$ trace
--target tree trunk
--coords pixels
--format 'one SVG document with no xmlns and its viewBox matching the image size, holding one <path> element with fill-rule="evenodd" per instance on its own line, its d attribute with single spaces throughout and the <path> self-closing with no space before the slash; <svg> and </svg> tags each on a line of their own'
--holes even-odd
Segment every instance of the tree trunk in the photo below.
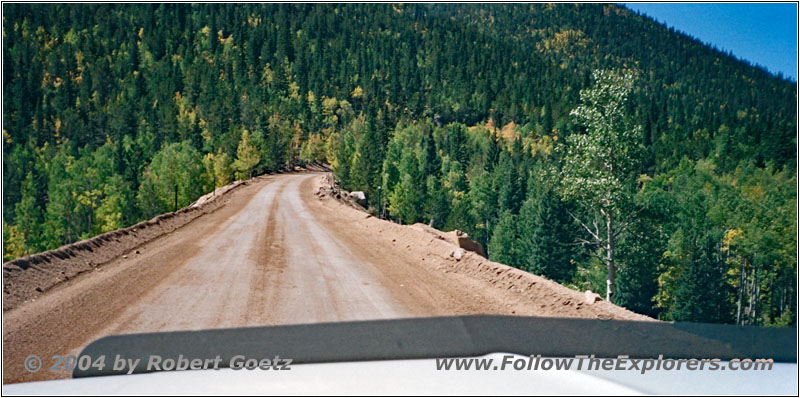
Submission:
<svg viewBox="0 0 800 398">
<path fill-rule="evenodd" d="M 616 271 L 615 267 L 614 258 L 615 241 L 613 231 L 613 220 L 610 212 L 606 214 L 607 233 L 606 250 L 606 263 L 608 272 L 606 300 L 612 303 L 614 302 L 615 282 L 615 275 Z"/>
<path fill-rule="evenodd" d="M 737 311 L 737 325 L 743 325 L 742 312 L 743 314 L 743 300 L 747 282 L 746 275 L 746 262 L 741 265 L 742 269 L 740 274 L 740 278 L 738 290 Z"/>
<path fill-rule="evenodd" d="M 760 291 L 760 287 L 758 283 L 758 268 L 755 268 L 753 274 L 753 287 L 752 292 L 750 324 L 753 325 L 757 325 L 758 307 L 759 295 Z"/>
</svg>

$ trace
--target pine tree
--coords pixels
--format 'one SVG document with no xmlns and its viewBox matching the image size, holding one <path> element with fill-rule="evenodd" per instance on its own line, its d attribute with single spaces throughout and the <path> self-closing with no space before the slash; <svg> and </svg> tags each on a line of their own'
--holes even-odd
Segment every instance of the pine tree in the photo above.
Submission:
<svg viewBox="0 0 800 398">
<path fill-rule="evenodd" d="M 620 242 L 618 253 L 620 267 L 618 276 L 617 303 L 635 312 L 658 318 L 661 312 L 655 305 L 654 300 L 658 293 L 658 278 L 659 266 L 667 249 L 667 244 L 671 227 L 668 216 L 675 211 L 677 207 L 672 199 L 665 193 L 653 187 L 646 181 L 642 181 L 646 185 L 636 194 L 636 200 L 640 207 L 637 219 L 631 223 L 630 232 L 626 238 Z"/>
<path fill-rule="evenodd" d="M 413 148 L 404 148 L 399 162 L 397 166 L 397 170 L 399 174 L 399 182 L 393 187 L 387 186 L 387 189 L 391 189 L 387 198 L 389 211 L 393 218 L 401 220 L 405 223 L 411 224 L 420 221 L 421 213 L 424 201 L 424 197 L 420 188 L 422 184 L 420 182 L 419 164 L 416 152 Z"/>
<path fill-rule="evenodd" d="M 469 200 L 471 218 L 474 222 L 467 231 L 471 237 L 486 247 L 491 233 L 494 227 L 497 216 L 497 192 L 494 188 L 490 172 L 481 170 L 469 182 L 468 202 Z"/>
<path fill-rule="evenodd" d="M 450 210 L 450 201 L 444 188 L 438 178 L 434 175 L 428 175 L 426 179 L 425 191 L 426 193 L 424 205 L 424 217 L 434 228 L 442 228 L 447 220 Z"/>
<path fill-rule="evenodd" d="M 517 214 L 524 199 L 524 194 L 517 168 L 509 154 L 504 151 L 500 156 L 499 162 L 495 168 L 494 173 L 494 185 L 498 190 L 498 202 L 497 206 L 499 213 L 509 209 L 513 214 Z"/>
<path fill-rule="evenodd" d="M 130 207 L 131 192 L 128 186 L 121 176 L 115 175 L 107 179 L 103 189 L 103 198 L 100 204 L 96 209 L 95 214 L 95 227 L 92 233 L 97 234 L 119 229 L 125 226 L 125 214 L 129 211 Z"/>
<path fill-rule="evenodd" d="M 137 194 L 137 202 L 141 212 L 147 217 L 174 210 L 187 205 L 202 194 L 202 186 L 196 182 L 202 180 L 203 170 L 202 157 L 187 140 L 183 142 L 170 144 L 162 148 L 153 158 L 152 162 L 146 167 L 141 185 Z"/>
<path fill-rule="evenodd" d="M 404 223 L 411 224 L 420 221 L 420 216 L 419 211 L 421 207 L 420 204 L 422 200 L 418 187 L 411 174 L 405 174 L 401 177 L 400 181 L 390 193 L 388 197 L 388 209 L 392 217 Z"/>
<path fill-rule="evenodd" d="M 520 211 L 518 226 L 520 233 L 519 253 L 522 258 L 522 268 L 528 271 L 543 276 L 562 283 L 571 282 L 577 263 L 584 259 L 583 249 L 576 245 L 577 236 L 575 224 L 568 212 L 567 207 L 551 189 L 544 185 L 538 185 L 533 188 L 534 194 L 525 201 Z"/>
<path fill-rule="evenodd" d="M 681 265 L 681 271 L 675 283 L 677 287 L 674 293 L 674 305 L 670 311 L 669 318 L 678 320 L 693 322 L 726 323 L 732 320 L 728 289 L 724 281 L 724 274 L 725 266 L 719 254 L 715 249 L 714 239 L 701 231 L 693 231 L 680 236 L 693 240 L 688 244 L 689 251 L 684 258 L 675 258 Z M 702 236 L 691 236 L 698 232 Z"/>
<path fill-rule="evenodd" d="M 521 262 L 521 248 L 518 247 L 520 243 L 520 233 L 517 225 L 518 221 L 516 216 L 509 211 L 505 211 L 499 219 L 497 224 L 494 229 L 487 248 L 491 260 L 515 267 L 520 268 Z"/>
<path fill-rule="evenodd" d="M 258 164 L 260 160 L 260 156 L 257 149 L 251 140 L 249 130 L 242 130 L 241 139 L 237 148 L 237 157 L 234 163 L 234 167 L 237 171 L 237 177 L 241 179 L 248 179 L 252 177 L 252 171 Z"/>
<path fill-rule="evenodd" d="M 24 254 L 37 253 L 40 242 L 39 226 L 41 225 L 41 211 L 36 205 L 36 200 L 37 194 L 34 184 L 33 173 L 29 171 L 22 183 L 21 192 L 21 200 L 15 205 L 15 223 L 21 235 L 24 245 Z"/>
</svg>

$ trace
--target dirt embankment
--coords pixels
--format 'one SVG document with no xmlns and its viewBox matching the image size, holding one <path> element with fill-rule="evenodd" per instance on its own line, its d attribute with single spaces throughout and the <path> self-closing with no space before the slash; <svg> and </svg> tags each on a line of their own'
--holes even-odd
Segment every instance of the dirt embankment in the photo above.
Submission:
<svg viewBox="0 0 800 398">
<path fill-rule="evenodd" d="M 334 195 L 330 195 L 332 179 L 328 176 L 322 176 L 314 180 L 313 192 L 317 192 L 319 205 L 337 208 L 333 213 L 337 214 L 336 224 L 347 225 L 347 233 L 342 239 L 352 240 L 386 262 L 410 263 L 420 275 L 419 285 L 458 287 L 452 291 L 425 291 L 428 301 L 433 298 L 439 307 L 434 310 L 433 314 L 470 313 L 483 313 L 517 315 L 654 321 L 654 319 L 631 311 L 601 299 L 568 288 L 549 279 L 489 260 L 472 251 L 462 251 L 454 241 L 455 231 L 443 232 L 423 224 L 407 226 L 376 218 L 360 210 L 346 199 L 346 193 L 341 194 L 338 201 Z M 448 307 L 452 303 L 452 312 Z"/>
<path fill-rule="evenodd" d="M 474 253 L 460 250 L 452 241 L 459 239 L 421 225 L 405 226 L 378 219 L 332 197 L 314 196 L 324 181 L 325 174 L 293 174 L 258 177 L 209 201 L 206 197 L 188 208 L 121 231 L 36 256 L 38 263 L 30 261 L 4 284 L 18 305 L 3 315 L 3 383 L 67 377 L 56 372 L 28 373 L 23 366 L 25 358 L 33 353 L 43 358 L 76 353 L 93 339 L 112 334 L 412 317 L 487 314 L 641 320 L 651 320 L 603 301 L 588 301 L 579 293 L 548 280 L 490 261 Z M 51 286 L 40 293 L 35 288 L 40 286 Z"/>
<path fill-rule="evenodd" d="M 406 246 L 408 253 L 403 253 L 403 257 L 412 255 L 422 263 L 428 258 L 427 267 L 432 267 L 434 258 L 436 270 L 466 276 L 503 290 L 530 297 L 549 316 L 571 316 L 586 317 L 590 311 L 601 318 L 650 319 L 604 301 L 590 302 L 583 293 L 574 291 L 545 278 L 491 261 L 471 251 L 453 255 L 458 246 L 453 243 L 454 232 L 445 233 L 424 225 L 404 226 L 367 216 L 343 196 L 340 201 L 334 200 L 335 195 L 325 195 L 320 193 L 331 192 L 332 179 L 329 173 L 315 179 L 313 190 L 328 205 L 341 206 L 342 216 L 355 221 L 368 231 L 380 230 L 375 238 L 383 238 L 390 247 Z M 27 301 L 35 299 L 62 283 L 137 249 L 142 245 L 181 227 L 202 215 L 215 211 L 225 203 L 229 193 L 248 182 L 237 181 L 202 197 L 190 205 L 175 212 L 163 214 L 130 227 L 110 232 L 52 250 L 13 260 L 3 265 L 3 311 L 8 311 Z M 352 227 L 348 233 L 356 234 Z"/>
<path fill-rule="evenodd" d="M 57 286 L 85 272 L 98 268 L 109 261 L 122 256 L 148 242 L 182 227 L 202 215 L 215 211 L 226 203 L 227 194 L 243 185 L 247 185 L 248 181 L 236 181 L 202 197 L 188 206 L 173 212 L 160 215 L 129 227 L 109 232 L 55 249 L 19 258 L 3 264 L 3 312 L 8 311 L 29 300 L 33 300 Z"/>
</svg>

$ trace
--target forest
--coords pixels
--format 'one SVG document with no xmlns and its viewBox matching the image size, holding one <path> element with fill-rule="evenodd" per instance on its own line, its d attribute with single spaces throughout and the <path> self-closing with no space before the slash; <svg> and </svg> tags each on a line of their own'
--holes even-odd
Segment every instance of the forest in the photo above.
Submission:
<svg viewBox="0 0 800 398">
<path fill-rule="evenodd" d="M 4 4 L 3 13 L 3 261 L 55 248 L 186 206 L 201 195 L 234 180 L 325 161 L 345 189 L 365 191 L 372 213 L 399 223 L 425 223 L 444 230 L 461 229 L 486 247 L 489 258 L 581 290 L 591 289 L 636 312 L 667 320 L 779 326 L 796 325 L 797 287 L 797 82 L 753 65 L 620 6 L 609 4 L 378 4 Z"/>
</svg>

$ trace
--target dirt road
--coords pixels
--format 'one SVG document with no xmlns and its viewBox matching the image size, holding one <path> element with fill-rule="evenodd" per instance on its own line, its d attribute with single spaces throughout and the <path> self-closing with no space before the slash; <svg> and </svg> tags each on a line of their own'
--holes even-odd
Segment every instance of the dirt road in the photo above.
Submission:
<svg viewBox="0 0 800 398">
<path fill-rule="evenodd" d="M 471 254 L 460 263 L 446 256 L 451 245 L 419 230 L 376 219 L 331 199 L 320 199 L 313 195 L 321 173 L 268 175 L 232 193 L 227 205 L 96 269 L 71 280 L 40 297 L 3 314 L 3 383 L 65 377 L 69 375 L 49 372 L 28 373 L 23 366 L 24 358 L 33 353 L 44 359 L 78 352 L 91 341 L 108 334 L 351 320 L 482 313 L 638 319 L 642 317 L 606 303 L 584 307 L 580 296 L 552 282 L 502 266 Z"/>
</svg>

